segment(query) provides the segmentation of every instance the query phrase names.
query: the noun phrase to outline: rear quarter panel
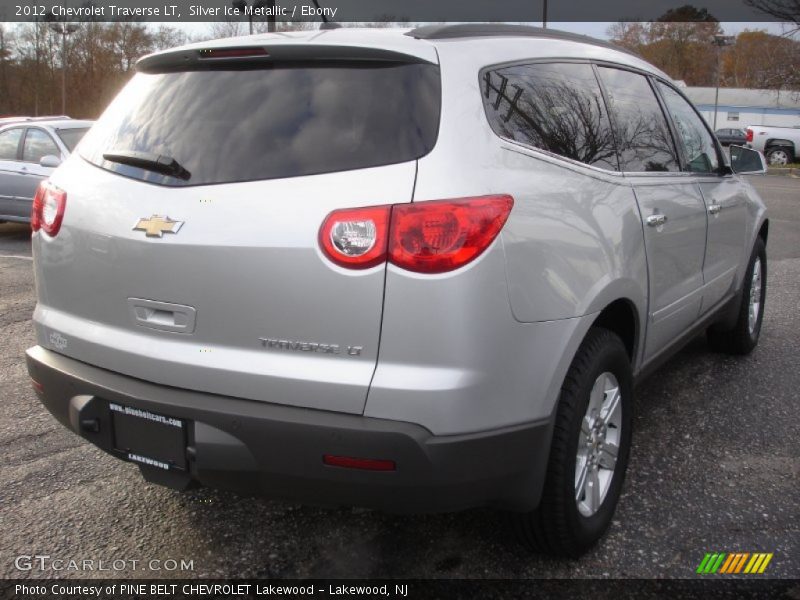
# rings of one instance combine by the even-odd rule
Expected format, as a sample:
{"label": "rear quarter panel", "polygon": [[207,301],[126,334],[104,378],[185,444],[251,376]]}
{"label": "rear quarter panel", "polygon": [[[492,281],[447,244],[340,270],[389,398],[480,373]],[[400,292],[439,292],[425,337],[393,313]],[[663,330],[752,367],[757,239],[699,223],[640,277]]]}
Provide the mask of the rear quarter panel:
{"label": "rear quarter panel", "polygon": [[[465,43],[439,44],[443,80],[440,134],[434,151],[420,160],[413,202],[501,193],[511,194],[516,201],[502,234],[477,261],[445,276],[423,277],[388,267],[379,361],[368,398],[365,415],[418,422],[438,434],[459,434],[550,418],[572,358],[600,309],[620,297],[631,300],[639,313],[639,323],[645,323],[647,275],[641,222],[633,190],[622,177],[564,163],[499,139],[485,118],[478,82],[479,69],[493,61],[477,45],[474,56],[465,51]],[[505,45],[496,60],[507,60],[512,46]]]}

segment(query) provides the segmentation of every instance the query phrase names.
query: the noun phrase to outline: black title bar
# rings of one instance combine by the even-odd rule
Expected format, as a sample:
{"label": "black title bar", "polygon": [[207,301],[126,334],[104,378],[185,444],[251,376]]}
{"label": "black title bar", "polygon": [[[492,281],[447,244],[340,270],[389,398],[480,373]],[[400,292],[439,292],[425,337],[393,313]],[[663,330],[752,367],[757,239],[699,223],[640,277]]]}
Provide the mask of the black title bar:
{"label": "black title bar", "polygon": [[[236,7],[228,0],[0,0],[0,22],[30,22],[38,20],[91,21],[204,22],[274,18],[278,21],[323,21],[352,22],[391,22],[395,23],[456,22],[578,22],[653,21],[672,13],[672,20],[682,20],[687,15],[706,15],[719,21],[737,22],[770,21],[777,22],[790,20],[798,9],[796,0],[605,0],[299,0],[270,0],[258,3],[253,9],[253,0],[246,2],[246,7]],[[684,11],[687,5],[698,10],[693,13]]]}

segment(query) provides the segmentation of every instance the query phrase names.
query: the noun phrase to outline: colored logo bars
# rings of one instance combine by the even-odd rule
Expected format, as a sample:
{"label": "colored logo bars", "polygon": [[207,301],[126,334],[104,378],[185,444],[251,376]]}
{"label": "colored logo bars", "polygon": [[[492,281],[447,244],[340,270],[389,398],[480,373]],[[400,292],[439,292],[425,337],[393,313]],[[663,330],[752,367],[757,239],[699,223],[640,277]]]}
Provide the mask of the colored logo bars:
{"label": "colored logo bars", "polygon": [[760,574],[764,573],[768,565],[773,557],[773,553],[706,553],[703,559],[697,568],[696,573],[701,574]]}

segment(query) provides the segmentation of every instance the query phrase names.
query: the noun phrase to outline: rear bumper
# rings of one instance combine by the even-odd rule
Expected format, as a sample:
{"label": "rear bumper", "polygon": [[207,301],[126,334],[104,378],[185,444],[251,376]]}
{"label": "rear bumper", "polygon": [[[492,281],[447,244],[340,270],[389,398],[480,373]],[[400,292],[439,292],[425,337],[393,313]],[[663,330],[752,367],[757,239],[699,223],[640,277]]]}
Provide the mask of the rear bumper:
{"label": "rear bumper", "polygon": [[[139,465],[146,479],[181,489],[193,483],[311,504],[364,506],[394,512],[440,512],[479,506],[493,506],[525,511],[538,505],[545,474],[551,435],[550,422],[531,423],[468,435],[436,436],[423,427],[410,423],[280,405],[200,393],[154,384],[94,367],[35,345],[26,352],[29,373],[42,387],[39,396],[43,404],[62,424],[115,456],[108,402],[112,402],[187,421],[187,471],[167,471]],[[367,471],[324,465],[322,458],[326,454],[362,458],[387,459],[396,462],[396,470],[388,472]],[[97,419],[98,431],[88,431],[80,423]]]}

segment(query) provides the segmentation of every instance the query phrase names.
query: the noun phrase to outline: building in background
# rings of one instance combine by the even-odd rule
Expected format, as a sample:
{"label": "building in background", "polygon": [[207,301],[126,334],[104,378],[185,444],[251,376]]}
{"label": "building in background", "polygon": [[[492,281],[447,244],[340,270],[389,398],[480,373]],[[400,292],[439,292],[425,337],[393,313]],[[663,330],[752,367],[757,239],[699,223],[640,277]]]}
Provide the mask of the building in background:
{"label": "building in background", "polygon": [[[717,112],[716,128],[744,128],[749,125],[761,125],[791,127],[800,127],[800,92],[789,90],[774,90],[731,88],[720,88]],[[708,123],[713,125],[714,121],[715,87],[684,87],[683,91],[696,106]]]}

